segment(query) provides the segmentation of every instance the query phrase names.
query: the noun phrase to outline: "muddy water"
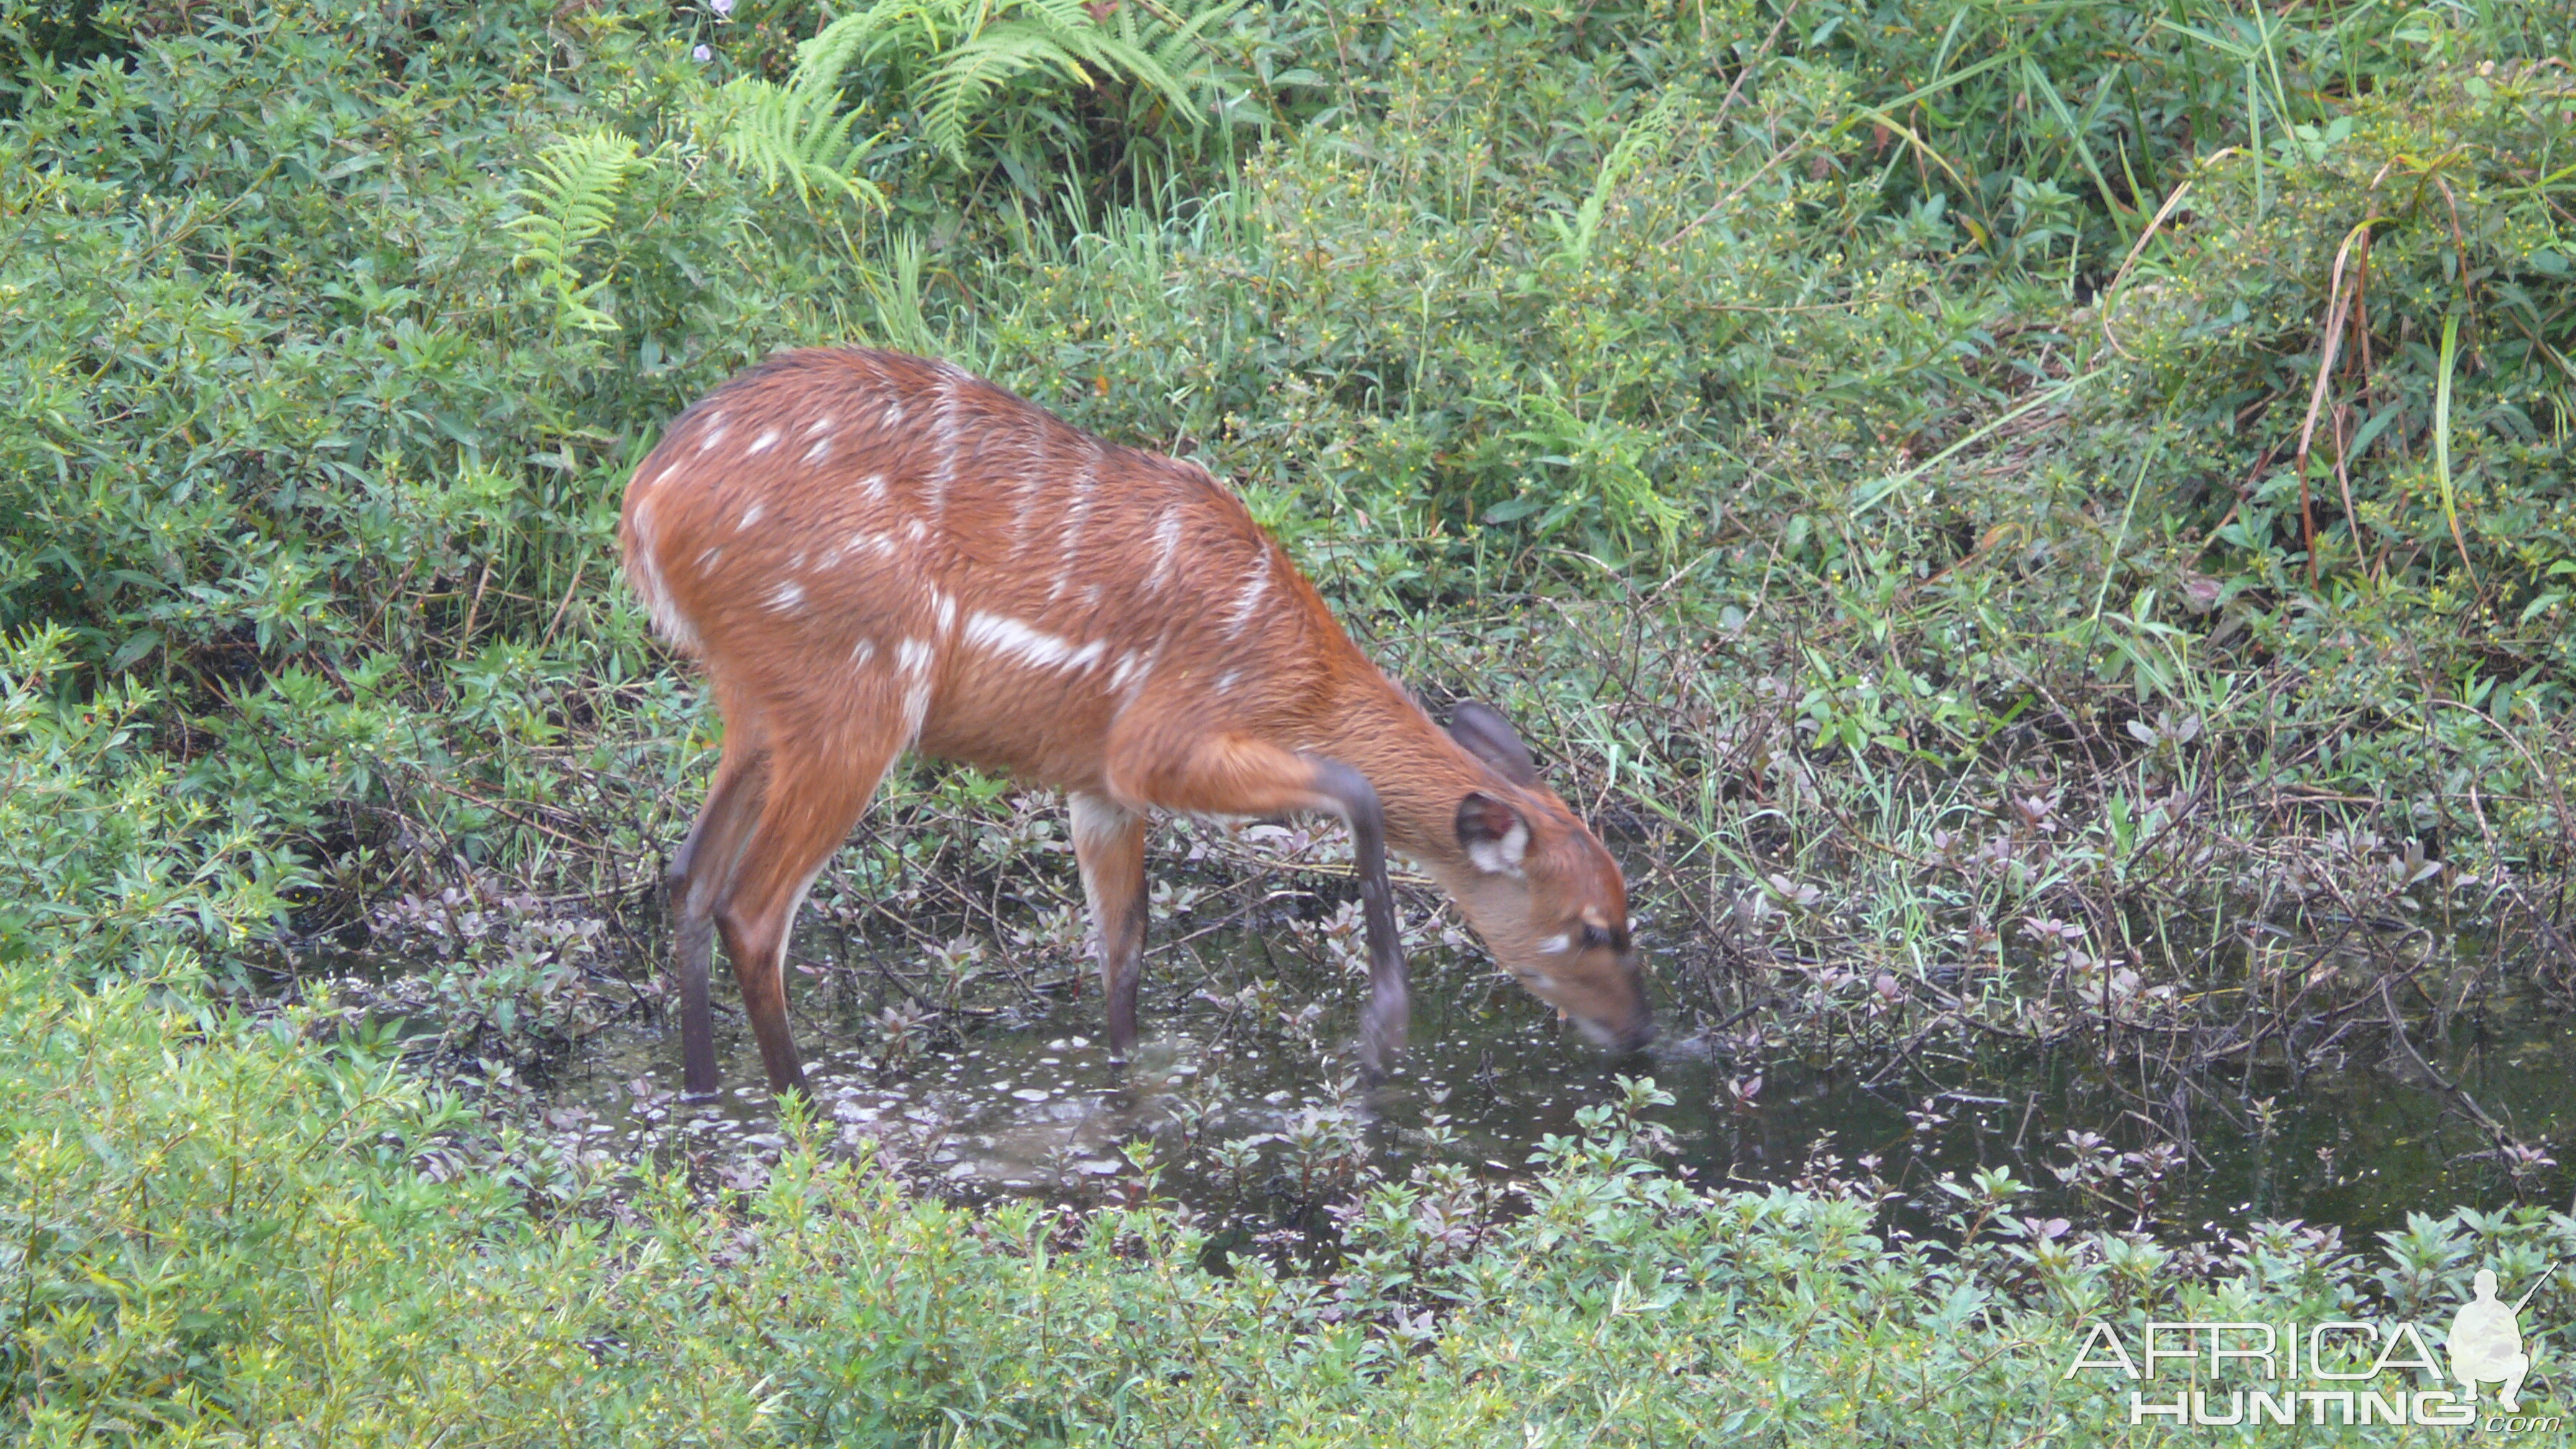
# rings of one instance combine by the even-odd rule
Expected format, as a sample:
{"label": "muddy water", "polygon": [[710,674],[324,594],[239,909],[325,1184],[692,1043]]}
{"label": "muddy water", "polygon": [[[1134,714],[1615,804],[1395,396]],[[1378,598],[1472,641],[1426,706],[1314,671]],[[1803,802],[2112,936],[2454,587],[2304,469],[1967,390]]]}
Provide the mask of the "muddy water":
{"label": "muddy water", "polygon": [[[2526,1143],[2576,1131],[2576,1032],[2563,1016],[2509,996],[2454,1018],[2440,1040],[2357,1039],[2328,1070],[2139,1075],[2134,1061],[2117,1076],[2072,1053],[1920,1061],[1797,1059],[1745,1063],[1703,1041],[1669,1042],[1640,1057],[1614,1059],[1583,1043],[1535,1003],[1464,962],[1432,963],[1417,982],[1413,1043],[1395,1080],[1362,1090],[1348,1052],[1359,991],[1350,982],[1283,979],[1271,998],[1251,1008],[1198,989],[1227,975],[1220,959],[1182,983],[1168,964],[1149,977],[1143,1014],[1149,1041],[1127,1069],[1107,1063],[1096,992],[965,1023],[959,1037],[917,1052],[889,1046],[861,970],[839,973],[840,989],[808,990],[797,1023],[821,1111],[840,1140],[881,1139],[919,1171],[972,1195],[1031,1193],[1083,1201],[1137,1174],[1124,1149],[1150,1141],[1169,1168],[1161,1186],[1207,1208],[1241,1207],[1241,1186],[1194,1171],[1180,1145],[1263,1137],[1273,1183],[1292,1141],[1341,1140],[1391,1176],[1428,1154],[1492,1175],[1521,1174],[1546,1135],[1574,1133],[1581,1108],[1618,1099],[1617,1075],[1650,1075],[1678,1101],[1656,1113],[1701,1181],[1794,1182],[1820,1150],[1890,1183],[1900,1224],[1937,1231],[1938,1176],[2006,1165],[2036,1189],[2021,1209],[2093,1225],[2229,1230],[2265,1217],[2341,1225],[2356,1243],[2417,1213],[2512,1202],[2515,1188],[2460,1102],[2462,1092]],[[677,1038],[658,1027],[616,1027],[593,1038],[554,1074],[556,1099],[597,1116],[591,1131],[630,1152],[755,1153],[779,1141],[755,1051],[737,1013],[718,1020],[728,1094],[710,1104],[677,1102]],[[2072,1186],[2058,1175],[2078,1157],[2068,1133],[2098,1133],[2097,1174]],[[2564,1206],[2569,1179],[2562,1167],[2527,1173],[2525,1196]],[[1312,1003],[1324,1009],[1303,1031],[1279,1023]]]}

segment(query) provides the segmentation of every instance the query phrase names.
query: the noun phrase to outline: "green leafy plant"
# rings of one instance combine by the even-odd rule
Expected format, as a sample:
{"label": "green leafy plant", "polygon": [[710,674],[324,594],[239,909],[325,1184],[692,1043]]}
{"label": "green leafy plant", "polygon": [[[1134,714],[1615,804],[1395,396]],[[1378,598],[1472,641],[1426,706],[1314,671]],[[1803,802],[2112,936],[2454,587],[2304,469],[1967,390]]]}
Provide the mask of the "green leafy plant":
{"label": "green leafy plant", "polygon": [[1017,88],[1043,94],[1045,78],[1084,89],[1119,80],[1158,95],[1168,116],[1195,128],[1218,109],[1222,70],[1207,37],[1242,11],[1249,0],[1219,0],[1189,9],[1136,0],[1102,6],[1078,0],[878,0],[832,22],[800,51],[799,74],[828,85],[854,62],[881,64],[906,88],[923,116],[925,140],[955,164],[965,163],[970,140],[989,124],[1001,95]]}

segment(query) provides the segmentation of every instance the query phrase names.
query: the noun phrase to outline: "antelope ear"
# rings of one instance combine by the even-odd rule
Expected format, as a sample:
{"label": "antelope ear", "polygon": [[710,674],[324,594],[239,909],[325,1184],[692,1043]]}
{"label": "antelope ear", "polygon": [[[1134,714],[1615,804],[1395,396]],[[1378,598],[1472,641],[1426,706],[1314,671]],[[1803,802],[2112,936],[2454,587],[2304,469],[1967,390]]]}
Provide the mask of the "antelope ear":
{"label": "antelope ear", "polygon": [[1484,794],[1471,792],[1462,799],[1455,819],[1459,841],[1473,866],[1488,875],[1519,874],[1530,839],[1529,826],[1518,810],[1506,802]]}
{"label": "antelope ear", "polygon": [[1456,741],[1514,784],[1534,787],[1538,779],[1533,760],[1511,725],[1498,711],[1472,700],[1456,705],[1448,729]]}

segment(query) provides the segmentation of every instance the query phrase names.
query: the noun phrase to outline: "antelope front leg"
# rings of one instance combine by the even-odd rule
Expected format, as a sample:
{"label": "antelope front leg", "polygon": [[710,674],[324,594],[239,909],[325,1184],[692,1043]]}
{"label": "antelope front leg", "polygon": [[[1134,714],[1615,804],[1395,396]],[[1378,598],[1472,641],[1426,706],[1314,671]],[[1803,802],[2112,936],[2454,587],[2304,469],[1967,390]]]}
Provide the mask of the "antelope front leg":
{"label": "antelope front leg", "polygon": [[1299,756],[1315,771],[1315,787],[1332,801],[1351,829],[1370,961],[1371,996],[1362,1018],[1361,1059],[1365,1074],[1373,1081],[1383,1079],[1394,1056],[1405,1047],[1409,1020],[1409,986],[1385,860],[1383,816],[1375,790],[1359,772],[1340,762],[1313,756]]}
{"label": "antelope front leg", "polygon": [[1351,828],[1371,966],[1371,996],[1362,1018],[1361,1061],[1370,1080],[1381,1079],[1405,1042],[1409,1013],[1407,975],[1385,862],[1385,826],[1378,796],[1368,780],[1352,767],[1327,757],[1292,752],[1260,741],[1229,734],[1174,748],[1168,737],[1113,741],[1109,770],[1111,793],[1134,808],[1150,806],[1210,814],[1265,815],[1287,811],[1326,810],[1341,815]]}
{"label": "antelope front leg", "polygon": [[1148,889],[1143,865],[1146,819],[1098,794],[1077,790],[1069,795],[1073,843],[1091,917],[1099,940],[1101,973],[1107,1009],[1109,1060],[1120,1064],[1132,1057],[1137,1037],[1136,1010],[1147,915]]}

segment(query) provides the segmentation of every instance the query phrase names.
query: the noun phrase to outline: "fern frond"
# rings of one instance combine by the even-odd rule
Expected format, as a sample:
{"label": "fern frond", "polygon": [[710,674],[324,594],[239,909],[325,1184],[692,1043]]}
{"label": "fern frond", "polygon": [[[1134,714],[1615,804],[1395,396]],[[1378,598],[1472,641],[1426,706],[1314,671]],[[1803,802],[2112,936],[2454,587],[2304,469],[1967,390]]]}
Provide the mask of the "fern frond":
{"label": "fern frond", "polygon": [[590,303],[607,284],[605,275],[587,286],[578,286],[577,258],[584,244],[606,231],[614,219],[616,196],[639,161],[635,140],[603,129],[568,137],[540,152],[528,172],[528,184],[512,190],[511,197],[529,209],[501,225],[521,242],[520,258],[537,264],[542,283],[556,292],[559,324],[587,331],[616,331],[616,320]]}
{"label": "fern frond", "polygon": [[800,87],[831,87],[851,64],[862,58],[874,59],[888,46],[904,40],[907,18],[934,37],[939,33],[939,17],[928,13],[942,7],[922,4],[917,0],[878,0],[875,4],[832,21],[798,47],[798,62],[790,84]]}
{"label": "fern frond", "polygon": [[1193,90],[1214,92],[1223,57],[1205,34],[1244,11],[1251,0],[1178,1],[1138,0],[1117,6],[1113,23],[1095,19],[1087,0],[877,0],[830,23],[799,47],[798,68],[789,86],[799,91],[829,91],[856,63],[884,61],[921,108],[926,142],[952,160],[964,164],[968,140],[998,91],[1022,78],[1050,72],[1077,86],[1119,78],[1159,93],[1173,113],[1199,124],[1205,112],[1194,103]]}
{"label": "fern frond", "polygon": [[963,165],[970,115],[988,95],[1009,81],[1036,69],[1056,69],[1078,84],[1092,83],[1076,55],[1066,49],[1052,32],[1024,22],[1008,22],[988,28],[945,54],[927,89],[924,106],[926,139],[953,160]]}
{"label": "fern frond", "polygon": [[1058,41],[1070,53],[1111,74],[1123,74],[1161,91],[1178,112],[1190,111],[1190,95],[1152,53],[1115,36],[1095,25],[1059,34]]}
{"label": "fern frond", "polygon": [[737,167],[760,172],[764,185],[774,192],[784,179],[810,211],[817,191],[829,192],[860,205],[882,210],[888,202],[880,186],[854,173],[857,163],[877,144],[874,136],[853,137],[859,113],[842,110],[840,91],[794,84],[782,86],[754,77],[730,82],[723,94],[735,104],[730,121],[718,137],[720,147]]}
{"label": "fern frond", "polygon": [[502,224],[523,242],[522,258],[534,261],[548,274],[570,272],[581,245],[605,231],[613,219],[616,195],[638,160],[635,140],[602,129],[566,138],[540,152],[532,165],[527,184],[509,193],[529,209],[525,213]]}

